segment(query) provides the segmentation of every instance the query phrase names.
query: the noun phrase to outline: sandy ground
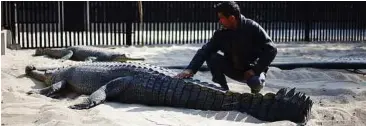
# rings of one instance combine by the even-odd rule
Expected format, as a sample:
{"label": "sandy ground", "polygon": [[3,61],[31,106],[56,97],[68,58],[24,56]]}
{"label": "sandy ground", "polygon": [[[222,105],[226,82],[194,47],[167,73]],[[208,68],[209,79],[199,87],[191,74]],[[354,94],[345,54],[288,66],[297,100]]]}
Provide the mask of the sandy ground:
{"label": "sandy ground", "polygon": [[[71,125],[126,125],[130,126],[139,125],[182,125],[186,126],[197,125],[257,125],[280,126],[290,126],[298,124],[287,121],[267,122],[259,120],[245,113],[241,113],[233,111],[205,111],[189,109],[180,109],[168,107],[152,107],[136,104],[127,104],[107,102],[94,108],[87,110],[75,110],[69,109],[66,107],[80,101],[87,96],[68,93],[68,97],[60,99],[53,99],[39,95],[27,95],[24,93],[34,88],[41,88],[45,86],[42,83],[33,79],[24,76],[24,66],[31,64],[38,66],[58,66],[81,63],[80,62],[70,61],[62,62],[42,56],[38,57],[32,57],[34,49],[24,50],[10,50],[6,49],[6,55],[1,55],[1,125],[25,125],[29,126],[36,125],[58,126]],[[281,70],[277,68],[271,67],[268,73],[267,85],[261,93],[272,92],[276,92],[279,88],[286,87],[295,87],[311,96],[315,103],[312,109],[311,118],[307,125],[312,126],[320,125],[331,126],[366,126],[366,75],[352,73],[345,70],[325,70],[309,68],[301,68],[290,70]],[[356,44],[278,44],[279,52],[274,62],[296,62],[319,61],[331,61],[346,60],[350,62],[366,62],[366,48],[365,44]],[[128,53],[132,56],[147,58],[146,62],[156,65],[187,65],[200,45],[186,45],[182,46],[146,47],[118,47],[113,50]],[[244,84],[233,81],[229,79],[229,86],[233,91],[244,92],[248,92],[249,88]],[[208,72],[200,72],[194,77],[210,82],[211,76]]]}

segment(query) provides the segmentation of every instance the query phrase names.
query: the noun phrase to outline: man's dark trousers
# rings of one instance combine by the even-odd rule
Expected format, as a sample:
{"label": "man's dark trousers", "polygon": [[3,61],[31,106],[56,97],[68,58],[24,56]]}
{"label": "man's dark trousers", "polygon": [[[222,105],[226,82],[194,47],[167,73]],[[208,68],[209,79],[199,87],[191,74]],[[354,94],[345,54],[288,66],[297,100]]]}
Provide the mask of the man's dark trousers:
{"label": "man's dark trousers", "polygon": [[212,76],[212,81],[221,85],[222,89],[229,90],[226,79],[225,75],[229,77],[234,80],[244,83],[248,83],[246,84],[251,88],[251,92],[253,93],[257,93],[263,88],[265,80],[265,74],[263,71],[260,75],[256,75],[249,79],[250,80],[245,80],[244,77],[244,72],[246,71],[242,70],[234,69],[233,65],[221,55],[217,53],[216,53],[212,55],[206,61],[207,65],[209,68],[213,77]]}

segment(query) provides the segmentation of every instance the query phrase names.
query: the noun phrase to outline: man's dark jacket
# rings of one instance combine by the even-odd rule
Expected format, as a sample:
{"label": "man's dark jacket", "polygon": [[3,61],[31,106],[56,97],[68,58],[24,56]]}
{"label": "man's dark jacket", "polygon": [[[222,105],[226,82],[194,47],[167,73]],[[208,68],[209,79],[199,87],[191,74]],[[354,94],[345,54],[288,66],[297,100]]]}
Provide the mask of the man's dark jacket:
{"label": "man's dark jacket", "polygon": [[256,22],[241,15],[240,22],[236,30],[221,29],[216,31],[210,41],[204,45],[201,49],[199,49],[186,69],[191,69],[195,74],[202,65],[207,58],[210,58],[211,55],[216,53],[220,51],[224,53],[224,57],[233,65],[233,68],[242,71],[244,77],[244,71],[251,69],[253,69],[256,75],[258,75],[262,72],[266,71],[271,62],[273,61],[277,53],[277,50],[273,42],[269,36],[261,26]]}

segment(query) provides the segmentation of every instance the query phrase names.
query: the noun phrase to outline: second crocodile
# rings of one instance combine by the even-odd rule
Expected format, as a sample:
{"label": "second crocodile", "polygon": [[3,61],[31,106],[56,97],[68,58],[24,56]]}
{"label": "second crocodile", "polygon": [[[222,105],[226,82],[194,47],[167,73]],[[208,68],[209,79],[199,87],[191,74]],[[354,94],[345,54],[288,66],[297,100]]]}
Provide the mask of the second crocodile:
{"label": "second crocodile", "polygon": [[68,60],[68,59],[76,61],[118,61],[122,62],[134,60],[146,60],[143,58],[135,58],[127,57],[126,54],[115,52],[97,47],[89,46],[69,46],[71,47],[63,48],[37,48],[35,52],[34,56],[37,56],[46,55],[53,58],[59,58],[64,61],[64,60]]}

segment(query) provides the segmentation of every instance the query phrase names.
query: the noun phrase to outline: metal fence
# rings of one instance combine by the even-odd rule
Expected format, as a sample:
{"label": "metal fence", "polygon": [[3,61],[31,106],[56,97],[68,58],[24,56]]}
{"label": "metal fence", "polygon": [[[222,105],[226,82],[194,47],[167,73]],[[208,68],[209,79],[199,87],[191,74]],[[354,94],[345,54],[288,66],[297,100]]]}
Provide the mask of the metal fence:
{"label": "metal fence", "polygon": [[[213,2],[207,1],[202,2],[190,1],[145,1],[141,2],[133,1],[110,1],[106,2],[90,1],[6,1],[2,1],[2,26],[12,31],[14,35],[14,42],[20,44],[22,48],[53,47],[65,47],[75,45],[142,45],[165,44],[181,44],[204,43],[211,37],[215,29],[219,28],[218,20],[213,8],[217,1]],[[313,2],[309,1],[305,2],[295,1],[290,2],[278,1],[265,2],[249,1],[248,2],[240,1],[239,3],[243,15],[256,21],[265,29],[275,42],[312,41],[366,41],[366,25],[365,21],[366,9],[366,2],[357,1],[357,2],[340,1],[334,2]]]}

